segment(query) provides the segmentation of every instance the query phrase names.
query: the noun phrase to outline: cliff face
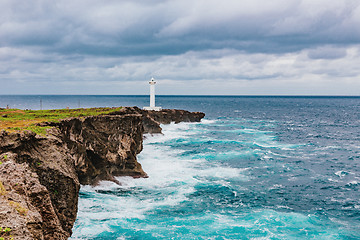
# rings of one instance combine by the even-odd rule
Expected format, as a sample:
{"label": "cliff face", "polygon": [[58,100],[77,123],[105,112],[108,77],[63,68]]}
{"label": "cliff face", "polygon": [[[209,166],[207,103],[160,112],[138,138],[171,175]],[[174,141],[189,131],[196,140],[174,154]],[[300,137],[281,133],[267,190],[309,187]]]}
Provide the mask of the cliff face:
{"label": "cliff face", "polygon": [[59,130],[59,134],[68,147],[70,153],[74,158],[75,169],[81,184],[95,184],[101,180],[110,180],[115,181],[114,176],[122,176],[145,177],[147,176],[136,159],[136,155],[142,151],[142,137],[143,131],[142,120],[142,116],[138,114],[126,114],[124,115],[101,116],[93,117],[87,117],[84,119],[78,119],[76,118],[62,121],[58,126]]}
{"label": "cliff face", "polygon": [[73,223],[76,218],[78,195],[80,185],[77,176],[73,159],[68,150],[65,142],[55,136],[43,137],[37,136],[31,132],[26,132],[19,134],[9,134],[2,132],[0,138],[0,156],[3,162],[0,166],[0,179],[4,188],[1,198],[0,224],[4,227],[11,227],[13,230],[13,237],[20,239],[37,239],[66,239],[70,236]]}
{"label": "cliff face", "polygon": [[180,110],[145,111],[135,107],[123,109],[110,115],[84,117],[63,120],[58,123],[42,123],[54,127],[48,131],[48,136],[40,136],[30,132],[17,133],[9,134],[5,132],[0,133],[0,185],[0,226],[12,228],[12,236],[21,239],[67,239],[71,234],[72,227],[76,219],[79,188],[81,184],[95,184],[102,180],[116,181],[113,176],[124,176],[143,177],[147,176],[136,159],[136,155],[142,150],[142,141],[143,133],[161,133],[160,123],[187,121],[200,121],[204,113],[192,113]]}

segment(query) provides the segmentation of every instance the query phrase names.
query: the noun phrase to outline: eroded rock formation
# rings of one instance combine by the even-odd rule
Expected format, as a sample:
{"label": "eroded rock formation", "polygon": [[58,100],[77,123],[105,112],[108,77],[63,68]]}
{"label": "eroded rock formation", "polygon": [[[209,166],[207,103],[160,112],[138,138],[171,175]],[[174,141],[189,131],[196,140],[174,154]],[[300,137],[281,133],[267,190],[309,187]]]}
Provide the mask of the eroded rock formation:
{"label": "eroded rock formation", "polygon": [[204,118],[205,114],[201,112],[190,112],[185,110],[169,109],[164,109],[160,111],[152,111],[142,110],[136,107],[129,107],[121,110],[122,111],[112,113],[112,114],[119,115],[131,112],[131,113],[136,114],[141,114],[143,121],[144,133],[151,133],[149,134],[157,133],[161,133],[162,129],[161,130],[160,124],[169,124],[172,122],[176,123],[185,122],[200,122],[202,118]]}
{"label": "eroded rock formation", "polygon": [[0,180],[4,188],[0,198],[1,203],[0,218],[1,227],[11,227],[13,237],[20,239],[66,239],[70,236],[73,223],[76,218],[78,195],[80,184],[75,169],[74,159],[68,150],[66,143],[56,136],[40,137],[29,131],[21,133],[9,134],[3,131],[0,135],[0,157],[3,162],[0,166]]}
{"label": "eroded rock formation", "polygon": [[66,119],[56,123],[41,123],[52,127],[46,136],[40,136],[30,132],[14,133],[10,134],[4,131],[0,133],[0,205],[0,227],[11,227],[11,234],[16,239],[66,239],[72,234],[71,230],[76,219],[79,188],[81,184],[95,184],[101,180],[107,180],[116,181],[114,176],[124,176],[143,177],[147,176],[136,159],[136,155],[141,152],[143,133],[161,133],[160,124],[167,124],[171,122],[198,122],[204,117],[204,113],[192,113],[181,110],[145,111],[133,106],[108,115]]}

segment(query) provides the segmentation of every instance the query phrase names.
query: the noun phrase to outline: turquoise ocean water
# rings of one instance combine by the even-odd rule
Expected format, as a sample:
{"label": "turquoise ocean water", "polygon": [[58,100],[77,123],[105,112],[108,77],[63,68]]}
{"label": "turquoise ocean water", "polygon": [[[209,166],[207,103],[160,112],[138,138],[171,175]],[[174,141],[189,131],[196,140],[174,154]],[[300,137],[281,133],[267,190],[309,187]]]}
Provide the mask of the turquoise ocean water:
{"label": "turquoise ocean water", "polygon": [[[251,97],[159,96],[157,100],[160,106],[206,112],[206,118],[200,123],[186,123],[163,125],[163,135],[147,135],[144,141],[144,149],[137,159],[149,175],[147,179],[118,178],[122,186],[106,181],[95,187],[82,186],[80,196],[78,218],[75,225],[72,239],[360,239],[360,98],[351,97]],[[144,96],[0,96],[0,108],[7,104],[20,108],[39,108],[39,99],[42,99],[43,108],[77,107],[104,106],[148,106],[148,97]]]}

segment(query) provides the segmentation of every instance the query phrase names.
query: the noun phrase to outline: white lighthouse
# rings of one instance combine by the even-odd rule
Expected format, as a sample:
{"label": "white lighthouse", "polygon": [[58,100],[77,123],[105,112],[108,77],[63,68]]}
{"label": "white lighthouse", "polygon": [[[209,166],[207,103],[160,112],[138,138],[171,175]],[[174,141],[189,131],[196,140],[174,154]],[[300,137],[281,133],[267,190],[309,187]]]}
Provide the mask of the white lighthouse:
{"label": "white lighthouse", "polygon": [[156,82],[155,82],[154,78],[151,78],[150,82],[149,80],[150,88],[150,105],[151,106],[142,108],[145,110],[149,110],[160,111],[161,109],[161,107],[156,107],[155,104],[155,86]]}

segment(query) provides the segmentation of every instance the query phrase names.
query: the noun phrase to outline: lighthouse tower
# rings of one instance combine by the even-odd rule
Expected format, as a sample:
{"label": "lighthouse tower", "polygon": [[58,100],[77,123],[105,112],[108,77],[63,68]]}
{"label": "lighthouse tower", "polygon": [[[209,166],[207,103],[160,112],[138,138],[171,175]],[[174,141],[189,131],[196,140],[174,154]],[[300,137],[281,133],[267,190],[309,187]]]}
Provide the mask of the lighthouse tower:
{"label": "lighthouse tower", "polygon": [[145,110],[149,110],[160,111],[161,109],[161,107],[156,107],[155,104],[155,86],[156,82],[155,82],[154,78],[151,78],[150,82],[149,80],[150,88],[150,105],[151,106],[142,108]]}

